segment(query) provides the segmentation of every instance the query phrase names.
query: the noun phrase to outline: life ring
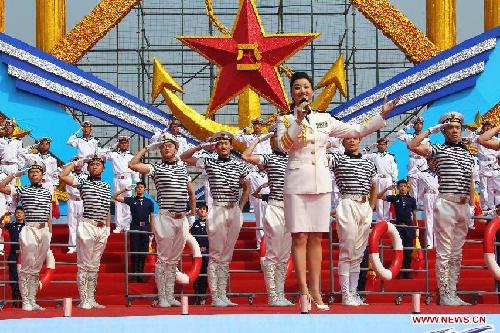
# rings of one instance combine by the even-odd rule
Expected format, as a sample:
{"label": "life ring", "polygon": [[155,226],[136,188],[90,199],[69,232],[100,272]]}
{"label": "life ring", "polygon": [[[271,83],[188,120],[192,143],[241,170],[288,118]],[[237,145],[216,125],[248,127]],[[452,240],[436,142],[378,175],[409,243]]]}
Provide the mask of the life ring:
{"label": "life ring", "polygon": [[198,243],[193,235],[189,234],[186,240],[186,244],[190,247],[193,257],[193,263],[191,269],[186,273],[178,271],[176,273],[176,282],[180,284],[184,284],[184,285],[193,283],[198,277],[201,270],[202,262],[202,254]]}
{"label": "life ring", "polygon": [[[369,257],[374,271],[384,280],[388,281],[395,277],[399,272],[401,268],[403,259],[403,247],[401,238],[394,224],[382,221],[374,225],[369,236]],[[379,254],[379,242],[382,236],[388,232],[392,241],[394,253],[394,257],[390,266],[387,270],[381,262]]]}
{"label": "life ring", "polygon": [[[259,255],[260,257],[260,261],[261,267],[264,267],[264,262],[266,251],[266,243],[265,238],[262,238],[260,245]],[[291,255],[288,260],[286,276],[287,277],[290,275],[293,270],[293,261]]]}
{"label": "life ring", "polygon": [[495,245],[496,235],[500,228],[500,218],[498,216],[489,222],[484,232],[484,240],[483,245],[484,259],[489,271],[493,276],[496,280],[500,281],[500,268],[496,261],[495,252]]}
{"label": "life ring", "polygon": [[[53,253],[51,249],[49,249],[47,253],[46,259],[45,262],[46,266],[46,270],[40,273],[38,291],[40,291],[52,281],[55,271],[55,259]],[[21,256],[18,256],[17,265],[18,271],[20,270],[21,266]]]}

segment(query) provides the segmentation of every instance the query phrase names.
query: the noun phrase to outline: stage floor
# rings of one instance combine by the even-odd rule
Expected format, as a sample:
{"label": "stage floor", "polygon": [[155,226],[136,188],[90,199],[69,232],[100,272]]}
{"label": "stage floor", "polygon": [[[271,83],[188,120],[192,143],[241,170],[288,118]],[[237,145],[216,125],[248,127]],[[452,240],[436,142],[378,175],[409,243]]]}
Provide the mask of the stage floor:
{"label": "stage floor", "polygon": [[482,304],[466,307],[442,307],[435,305],[423,305],[419,316],[411,314],[411,305],[406,302],[400,305],[390,304],[378,304],[362,307],[349,307],[335,304],[330,311],[321,312],[313,311],[308,315],[298,314],[298,307],[278,308],[256,305],[231,308],[215,308],[208,306],[190,306],[190,315],[180,315],[180,308],[168,308],[164,309],[141,305],[129,307],[121,306],[111,306],[102,310],[84,310],[73,308],[73,317],[63,317],[63,308],[50,308],[42,312],[26,312],[16,309],[4,309],[0,314],[0,332],[101,333],[119,332],[124,333],[143,333],[164,331],[188,333],[254,333],[258,332],[273,333],[315,332],[384,333],[392,332],[419,333],[443,332],[450,333],[495,332],[495,327],[500,327],[500,305]]}
{"label": "stage floor", "polygon": [[[180,315],[182,310],[178,307],[164,308],[153,307],[144,305],[131,306],[133,307],[117,306],[110,306],[105,309],[99,310],[94,309],[90,310],[83,310],[73,306],[72,311],[72,317],[111,317],[144,316]],[[259,305],[244,306],[221,308],[217,308],[209,306],[201,306],[189,305],[189,315],[251,315],[288,314],[286,315],[296,314],[300,315],[298,306],[282,308]],[[309,314],[412,314],[412,304],[406,303],[398,305],[387,303],[385,304],[375,304],[367,306],[359,307],[344,306],[340,304],[334,304],[329,311],[318,311],[313,309]],[[455,306],[440,306],[433,304],[428,305],[422,304],[421,309],[421,314],[500,314],[500,304],[496,305],[488,304],[479,304],[472,306],[463,307]],[[45,318],[63,317],[63,307],[58,308],[50,307],[43,311],[26,312],[19,309],[7,308],[0,311],[0,319]]]}

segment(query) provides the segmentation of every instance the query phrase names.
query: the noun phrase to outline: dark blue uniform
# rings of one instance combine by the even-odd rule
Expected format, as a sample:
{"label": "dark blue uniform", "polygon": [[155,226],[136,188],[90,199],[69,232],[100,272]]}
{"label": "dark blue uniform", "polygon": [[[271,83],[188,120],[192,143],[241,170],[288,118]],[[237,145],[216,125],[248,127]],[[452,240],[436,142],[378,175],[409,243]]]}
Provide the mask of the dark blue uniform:
{"label": "dark blue uniform", "polygon": [[[403,226],[414,226],[412,212],[417,209],[416,199],[409,195],[386,195],[386,201],[394,204],[396,219],[395,223],[397,226],[398,231],[402,239],[403,247],[413,247],[413,242],[415,238],[416,232],[414,228],[408,228]],[[411,259],[412,249],[404,249],[403,268],[406,269],[411,269]],[[410,277],[409,272],[404,272],[403,276],[406,278]]]}
{"label": "dark blue uniform", "polygon": [[[209,246],[206,227],[206,220],[201,220],[197,219],[193,224],[191,228],[191,234],[194,236],[202,250],[202,266],[200,271],[200,275],[203,274],[203,276],[199,276],[195,281],[193,285],[194,293],[197,294],[206,294],[207,288],[207,275],[206,277],[208,261]],[[194,303],[199,305],[201,300],[205,298],[196,296]]]}
{"label": "dark blue uniform", "polygon": [[[127,197],[123,199],[130,208],[131,214],[131,219],[130,230],[149,231],[151,230],[150,225],[150,215],[154,210],[154,204],[151,199],[143,197]],[[130,252],[148,252],[149,238],[149,234],[135,233],[130,233]],[[131,269],[131,273],[143,273],[146,254],[131,254],[131,261],[132,262]],[[146,280],[142,277],[133,277],[132,280],[138,282],[143,282]]]}
{"label": "dark blue uniform", "polygon": [[[9,233],[10,242],[16,243],[18,244],[11,244],[7,259],[10,263],[8,264],[9,268],[9,278],[12,295],[13,300],[21,300],[19,289],[18,282],[17,260],[19,255],[19,236],[22,229],[25,223],[18,223],[16,220],[5,225],[5,228]],[[14,303],[13,306],[19,305]]]}

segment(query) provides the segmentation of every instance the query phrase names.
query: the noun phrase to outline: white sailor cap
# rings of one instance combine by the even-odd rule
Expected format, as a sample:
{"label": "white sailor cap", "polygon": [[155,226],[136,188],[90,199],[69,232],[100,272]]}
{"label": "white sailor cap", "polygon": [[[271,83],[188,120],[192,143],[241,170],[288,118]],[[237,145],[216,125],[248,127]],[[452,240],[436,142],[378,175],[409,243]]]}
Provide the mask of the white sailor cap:
{"label": "white sailor cap", "polygon": [[439,119],[439,123],[444,124],[450,123],[453,122],[457,122],[461,124],[463,124],[464,120],[463,115],[458,112],[454,111],[453,112],[449,112],[442,115]]}
{"label": "white sailor cap", "polygon": [[260,117],[256,118],[255,118],[251,120],[251,122],[253,125],[258,124],[264,124],[264,120]]}
{"label": "white sailor cap", "polygon": [[421,123],[422,125],[424,122],[424,118],[420,116],[418,116],[414,119],[413,124]]}
{"label": "white sailor cap", "polygon": [[91,121],[86,120],[82,122],[82,127],[92,127],[93,125]]}
{"label": "white sailor cap", "polygon": [[211,137],[210,141],[215,142],[226,140],[232,141],[234,138],[233,134],[229,132],[225,131],[221,131],[216,133]]}
{"label": "white sailor cap", "polygon": [[117,140],[120,142],[121,141],[127,141],[127,143],[130,139],[130,137],[125,135],[119,135]]}
{"label": "white sailor cap", "polygon": [[28,171],[34,170],[38,170],[42,172],[43,174],[45,171],[46,167],[44,163],[42,161],[34,160],[35,161],[30,161],[30,163],[28,167]]}
{"label": "white sailor cap", "polygon": [[87,157],[88,163],[90,163],[94,161],[99,161],[104,164],[106,160],[106,159],[105,155],[97,153],[95,153],[88,156]]}
{"label": "white sailor cap", "polygon": [[9,126],[16,126],[16,123],[14,119],[6,119],[4,122],[4,127]]}
{"label": "white sailor cap", "polygon": [[38,141],[39,143],[43,141],[46,141],[50,143],[52,142],[52,139],[50,137],[44,136],[45,137],[41,137]]}
{"label": "white sailor cap", "polygon": [[177,149],[179,145],[178,139],[173,135],[171,133],[165,132],[164,134],[163,132],[159,140],[161,142],[167,143],[165,142],[169,142],[174,143]]}

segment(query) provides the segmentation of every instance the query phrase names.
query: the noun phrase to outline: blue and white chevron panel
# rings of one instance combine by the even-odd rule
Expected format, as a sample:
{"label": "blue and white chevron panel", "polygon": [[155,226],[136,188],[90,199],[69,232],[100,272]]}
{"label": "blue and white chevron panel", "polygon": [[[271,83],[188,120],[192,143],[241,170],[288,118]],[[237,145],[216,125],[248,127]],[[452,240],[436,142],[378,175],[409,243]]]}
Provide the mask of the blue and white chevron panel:
{"label": "blue and white chevron panel", "polygon": [[400,96],[401,100],[390,116],[395,116],[416,107],[424,105],[473,87],[478,79],[484,71],[492,51],[496,48],[497,39],[500,35],[500,27],[491,30],[466,41],[446,51],[427,61],[423,62],[341,105],[333,109],[330,113],[345,121],[360,123],[365,121],[380,111],[385,95],[390,100]]}
{"label": "blue and white chevron panel", "polygon": [[[94,116],[143,136],[150,138],[154,132],[166,128],[173,117],[160,110],[98,78],[91,74],[79,69],[27,44],[0,32],[0,61],[7,65],[7,73],[16,80],[16,88],[79,110],[87,114]],[[196,145],[196,141],[188,136],[189,142]]]}

